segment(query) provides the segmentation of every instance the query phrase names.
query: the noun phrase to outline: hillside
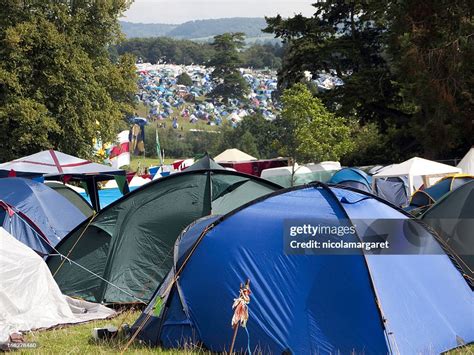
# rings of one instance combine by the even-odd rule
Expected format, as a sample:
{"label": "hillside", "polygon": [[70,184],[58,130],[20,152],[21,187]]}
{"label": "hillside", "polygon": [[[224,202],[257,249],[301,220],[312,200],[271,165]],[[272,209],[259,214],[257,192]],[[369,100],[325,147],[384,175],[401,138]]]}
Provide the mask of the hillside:
{"label": "hillside", "polygon": [[120,21],[120,24],[123,32],[127,38],[135,38],[156,37],[165,36],[171,31],[175,29],[178,25],[160,24],[151,24],[135,23]]}
{"label": "hillside", "polygon": [[121,22],[122,30],[127,38],[137,38],[165,36],[180,39],[197,39],[210,38],[216,35],[226,32],[244,32],[248,38],[268,38],[269,34],[264,34],[261,30],[267,26],[264,18],[224,18],[222,19],[214,19],[190,21],[179,25],[159,24],[145,24],[139,23]]}

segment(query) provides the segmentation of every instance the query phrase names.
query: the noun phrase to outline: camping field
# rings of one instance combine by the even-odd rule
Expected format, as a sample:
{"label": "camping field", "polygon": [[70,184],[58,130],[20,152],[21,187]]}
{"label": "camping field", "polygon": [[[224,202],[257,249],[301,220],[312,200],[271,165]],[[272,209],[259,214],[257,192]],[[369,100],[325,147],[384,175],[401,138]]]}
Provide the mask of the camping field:
{"label": "camping field", "polygon": [[[185,105],[175,112],[169,117],[162,121],[157,122],[166,122],[167,126],[171,127],[173,119],[176,118],[179,125],[180,130],[182,126],[183,131],[188,131],[192,129],[207,131],[217,131],[217,126],[211,126],[207,125],[204,121],[200,120],[194,124],[189,122],[189,118],[184,118],[180,116],[179,112],[186,108],[191,109],[193,105],[189,104],[185,104]],[[149,108],[142,103],[137,104],[137,112],[136,110],[137,115],[143,117],[147,117],[148,109]],[[152,127],[154,130],[155,125],[153,122]]]}
{"label": "camping field", "polygon": [[[123,339],[119,339],[112,341],[95,342],[92,338],[91,333],[93,328],[111,325],[118,327],[124,324],[132,325],[141,313],[138,311],[126,311],[113,319],[86,323],[81,325],[61,327],[52,330],[32,332],[26,336],[26,342],[36,342],[39,348],[28,350],[22,350],[21,353],[30,354],[116,354],[121,352],[124,348],[127,341]],[[168,351],[139,344],[132,344],[125,353],[129,354],[210,354],[199,349],[178,351],[176,350]],[[474,355],[474,344],[465,348],[447,353],[450,355]]]}

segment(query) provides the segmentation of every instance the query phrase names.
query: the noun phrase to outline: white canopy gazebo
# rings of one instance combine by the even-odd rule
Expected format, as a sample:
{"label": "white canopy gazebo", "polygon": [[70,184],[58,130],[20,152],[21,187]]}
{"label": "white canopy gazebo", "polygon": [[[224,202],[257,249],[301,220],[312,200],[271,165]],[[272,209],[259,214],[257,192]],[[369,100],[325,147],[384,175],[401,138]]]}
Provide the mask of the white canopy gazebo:
{"label": "white canopy gazebo", "polygon": [[256,160],[258,159],[248,154],[237,149],[233,148],[234,149],[228,149],[216,156],[214,159],[215,162],[239,162]]}
{"label": "white canopy gazebo", "polygon": [[375,180],[378,178],[394,177],[407,176],[408,180],[409,193],[411,194],[415,191],[414,182],[414,177],[421,177],[425,186],[428,187],[431,185],[431,178],[439,178],[451,174],[461,173],[461,169],[456,167],[440,163],[417,157],[415,157],[399,164],[395,164],[381,171],[373,176],[373,184],[375,184]]}

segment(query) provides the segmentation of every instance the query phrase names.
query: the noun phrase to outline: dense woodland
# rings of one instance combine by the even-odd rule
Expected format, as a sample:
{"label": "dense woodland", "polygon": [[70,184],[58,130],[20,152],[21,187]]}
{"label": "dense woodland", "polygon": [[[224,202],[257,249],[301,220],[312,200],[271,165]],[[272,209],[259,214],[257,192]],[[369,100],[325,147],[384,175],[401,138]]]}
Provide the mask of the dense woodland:
{"label": "dense woodland", "polygon": [[[159,61],[163,62],[188,65],[195,64],[208,65],[210,60],[215,54],[215,50],[210,42],[197,42],[189,40],[181,40],[168,37],[158,37],[154,38],[137,38],[129,39],[112,48],[111,52],[113,56],[122,55],[128,53],[132,54],[145,62],[156,63]],[[260,69],[266,68],[277,69],[281,67],[281,61],[283,56],[284,48],[280,43],[255,43],[242,48],[239,55],[242,59],[242,65],[246,67]]]}

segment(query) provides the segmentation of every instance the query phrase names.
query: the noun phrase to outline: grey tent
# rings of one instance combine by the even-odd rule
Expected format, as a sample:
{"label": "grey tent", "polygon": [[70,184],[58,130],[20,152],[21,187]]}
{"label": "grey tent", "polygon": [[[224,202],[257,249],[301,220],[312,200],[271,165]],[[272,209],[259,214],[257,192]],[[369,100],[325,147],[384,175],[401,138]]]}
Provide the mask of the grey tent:
{"label": "grey tent", "polygon": [[65,184],[59,182],[53,181],[46,181],[45,184],[57,192],[67,199],[73,204],[87,217],[93,216],[94,211],[88,202],[78,193],[69,187]]}
{"label": "grey tent", "polygon": [[52,255],[47,262],[59,286],[65,294],[93,301],[109,303],[131,303],[149,300],[156,288],[172,267],[173,253],[173,246],[179,234],[187,225],[204,216],[224,214],[254,199],[280,189],[280,186],[256,177],[226,170],[206,157],[184,172],[159,179],[147,184],[116,201],[82,224],[68,235],[57,247],[59,253],[68,257],[71,261]]}
{"label": "grey tent", "polygon": [[463,274],[473,288],[474,286],[474,185],[474,181],[470,181],[454,190],[440,200],[435,204],[421,217],[423,221],[436,230],[444,241],[444,246],[451,253],[458,263]]}

